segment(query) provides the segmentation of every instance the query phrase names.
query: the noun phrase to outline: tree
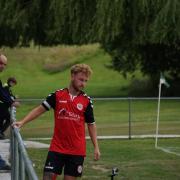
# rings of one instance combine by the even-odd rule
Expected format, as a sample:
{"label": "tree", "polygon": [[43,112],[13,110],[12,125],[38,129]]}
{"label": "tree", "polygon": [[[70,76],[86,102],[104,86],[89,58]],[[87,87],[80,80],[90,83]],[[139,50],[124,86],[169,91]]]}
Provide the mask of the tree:
{"label": "tree", "polygon": [[138,68],[145,74],[156,80],[161,71],[166,73],[173,79],[180,80],[180,65],[179,61],[180,49],[180,0],[91,0],[49,0],[45,1],[41,0],[8,0],[10,1],[0,0],[0,7],[1,12],[0,21],[0,45],[5,45],[14,46],[18,44],[25,46],[32,40],[37,44],[47,45],[62,44],[82,44],[94,42],[100,42],[102,46],[112,57],[112,67],[124,75],[128,73],[133,73]]}
{"label": "tree", "polygon": [[47,37],[50,44],[56,43],[73,44],[79,44],[93,42],[100,42],[105,50],[112,55],[112,67],[126,76],[127,73],[133,73],[138,68],[145,74],[149,75],[152,78],[157,80],[157,75],[159,78],[160,71],[165,72],[173,78],[180,79],[180,63],[178,63],[179,52],[180,18],[179,14],[180,8],[180,1],[176,0],[105,0],[63,0],[59,1],[53,0],[51,2],[50,9],[53,14],[53,21],[47,32]]}
{"label": "tree", "polygon": [[47,39],[48,43],[53,44],[84,44],[90,42],[90,37],[92,29],[93,19],[96,7],[96,0],[63,0],[59,1],[55,0],[52,0],[50,4],[49,11],[51,12],[52,16],[48,19],[49,25],[47,29]]}
{"label": "tree", "polygon": [[48,19],[50,15],[46,12],[50,11],[48,10],[50,1],[36,0],[11,0],[7,1],[5,0],[1,0],[0,3],[0,9],[1,13],[0,20],[0,46],[5,45],[12,47],[16,46],[17,45],[24,46],[28,46],[31,40],[33,40],[35,44],[46,44],[46,37],[47,25],[46,21],[48,16]]}
{"label": "tree", "polygon": [[0,45],[5,45],[13,47],[14,46],[19,42],[20,33],[22,26],[21,20],[22,22],[24,15],[24,10],[20,11],[21,7],[20,4],[16,2],[16,0],[7,1],[5,0],[1,0],[0,3],[0,14],[1,12],[0,19]]}
{"label": "tree", "polygon": [[133,73],[139,67],[143,73],[148,75],[155,80],[159,77],[160,71],[166,73],[173,78],[180,79],[180,65],[179,60],[180,56],[180,40],[179,42],[180,34],[180,1],[176,0],[149,0],[151,1],[143,0],[122,0],[106,1],[105,4],[103,0],[99,0],[97,3],[97,10],[95,23],[98,30],[98,36],[99,40],[107,52],[111,54],[113,58],[112,63],[113,68],[125,75],[129,72]]}

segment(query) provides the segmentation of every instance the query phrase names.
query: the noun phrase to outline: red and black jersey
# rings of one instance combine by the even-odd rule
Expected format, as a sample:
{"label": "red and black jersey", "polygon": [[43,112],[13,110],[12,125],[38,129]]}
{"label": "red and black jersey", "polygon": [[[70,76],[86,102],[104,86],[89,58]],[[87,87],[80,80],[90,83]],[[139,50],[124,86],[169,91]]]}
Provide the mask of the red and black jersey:
{"label": "red and black jersey", "polygon": [[69,92],[67,88],[65,89],[58,90],[54,93],[50,94],[42,104],[48,111],[51,108],[55,109],[54,110],[54,115],[55,121],[54,132],[49,151],[61,152],[60,153],[75,155],[81,155],[85,156],[86,152],[85,131],[85,122],[88,123],[94,123],[93,107],[91,99],[84,93],[82,91],[79,95],[75,96],[72,96]]}

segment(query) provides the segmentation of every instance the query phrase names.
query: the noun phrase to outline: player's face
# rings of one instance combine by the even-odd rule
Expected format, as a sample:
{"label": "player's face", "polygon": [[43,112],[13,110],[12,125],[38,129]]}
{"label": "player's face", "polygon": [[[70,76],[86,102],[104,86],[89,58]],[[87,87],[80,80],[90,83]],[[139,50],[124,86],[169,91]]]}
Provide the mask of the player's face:
{"label": "player's face", "polygon": [[72,74],[71,77],[71,81],[72,85],[75,90],[80,91],[86,86],[87,82],[89,79],[87,75],[84,73],[80,72],[76,74]]}
{"label": "player's face", "polygon": [[0,72],[2,72],[5,68],[7,63],[6,60],[0,57]]}
{"label": "player's face", "polygon": [[11,87],[15,86],[17,84],[11,81],[9,84]]}

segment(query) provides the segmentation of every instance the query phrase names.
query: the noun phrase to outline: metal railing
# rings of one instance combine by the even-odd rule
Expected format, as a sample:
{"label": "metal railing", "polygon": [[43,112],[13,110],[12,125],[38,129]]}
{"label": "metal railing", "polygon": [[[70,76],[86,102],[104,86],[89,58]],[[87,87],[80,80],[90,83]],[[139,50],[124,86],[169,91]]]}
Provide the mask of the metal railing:
{"label": "metal railing", "polygon": [[[112,134],[110,138],[120,138],[112,135],[120,135],[122,139],[123,138],[129,138],[129,139],[142,137],[143,138],[154,138],[155,136],[155,127],[157,115],[157,109],[158,97],[103,97],[96,97],[91,99],[93,100],[95,106],[96,106],[95,110],[96,116],[94,116],[100,119],[106,118],[107,120],[108,115],[114,118],[113,120],[115,119],[116,123],[122,123],[121,130],[117,133]],[[117,103],[116,105],[111,104],[111,106],[114,106],[113,111],[105,112],[106,116],[102,116],[101,112],[104,110],[99,108],[99,112],[96,111],[96,110],[98,103],[102,104],[114,101],[113,102],[115,103],[122,102],[120,108]],[[165,135],[168,135],[166,136],[162,133],[161,137],[179,137],[180,135],[177,131],[177,122],[173,121],[174,122],[174,126],[171,128],[169,128],[169,132]],[[19,101],[23,104],[29,105],[34,104],[38,105],[45,99],[38,99],[32,98],[34,99],[19,99]],[[172,111],[173,114],[168,113],[168,114],[167,118],[164,116],[165,123],[166,125],[168,121],[172,123],[172,120],[168,119],[170,117],[175,120],[178,121],[176,117],[173,116],[175,116],[180,117],[177,108]],[[164,102],[178,101],[178,105],[175,105],[178,107],[180,103],[180,97],[161,97],[161,99]],[[143,109],[140,109],[138,105],[141,102],[145,102],[143,106],[141,105]],[[106,140],[107,138],[106,134],[103,133],[103,137],[99,137]],[[165,104],[165,109],[169,110],[168,106],[170,106],[169,102],[167,107]],[[143,129],[140,125],[145,126],[142,124],[147,124],[145,128]],[[172,130],[175,126],[176,128],[176,132],[172,132]],[[122,108],[121,116],[123,117],[120,117],[120,113],[116,113],[121,111]],[[165,133],[166,129],[161,128]],[[120,122],[120,118],[123,120],[125,121],[121,121]],[[118,118],[119,122],[116,122]],[[36,138],[36,140],[38,139],[42,139],[40,138]],[[140,113],[142,111],[145,113]],[[176,114],[174,113],[176,110]],[[150,104],[150,109],[149,107]],[[147,119],[148,121],[145,120]]]}
{"label": "metal railing", "polygon": [[[11,158],[11,168],[12,166],[11,173],[11,179],[14,180],[23,180],[27,179],[32,180],[38,180],[38,178],[35,172],[31,161],[29,158],[26,150],[20,133],[18,128],[13,128],[12,126],[11,131],[11,140],[10,144]],[[12,123],[16,121],[16,109],[17,108],[13,107],[11,109],[11,121]]]}

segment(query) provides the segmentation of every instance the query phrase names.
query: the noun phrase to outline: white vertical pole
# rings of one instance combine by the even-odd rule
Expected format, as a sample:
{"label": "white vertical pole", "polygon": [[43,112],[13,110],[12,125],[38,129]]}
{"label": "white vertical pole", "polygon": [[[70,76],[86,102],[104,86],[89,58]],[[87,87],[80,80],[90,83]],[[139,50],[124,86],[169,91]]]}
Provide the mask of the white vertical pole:
{"label": "white vertical pole", "polygon": [[158,103],[157,114],[157,118],[156,131],[156,135],[155,144],[155,148],[157,148],[157,140],[158,136],[159,124],[159,116],[160,108],[160,104],[161,90],[161,81],[160,79],[159,86],[159,92]]}

